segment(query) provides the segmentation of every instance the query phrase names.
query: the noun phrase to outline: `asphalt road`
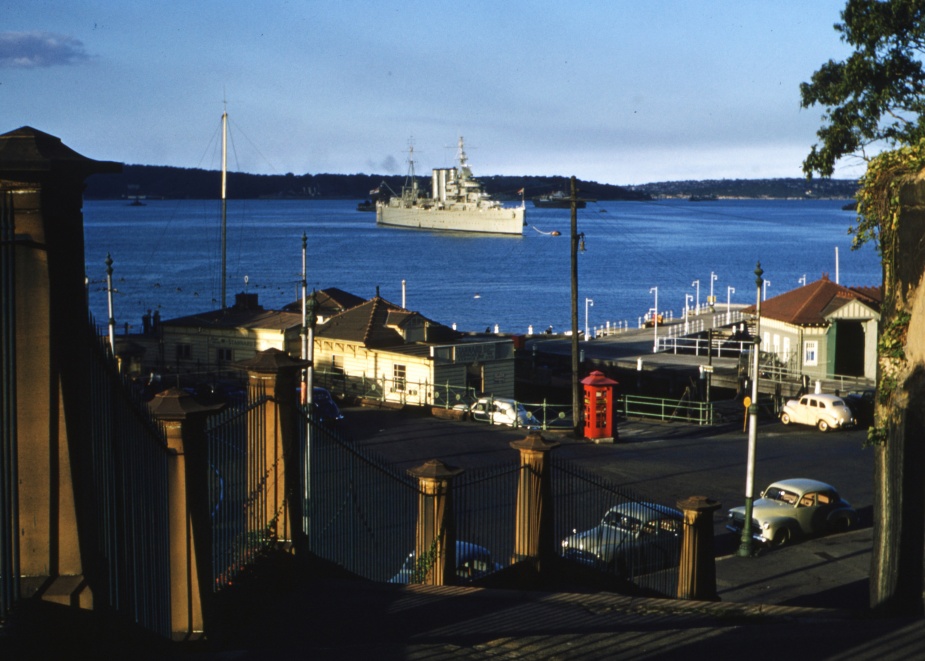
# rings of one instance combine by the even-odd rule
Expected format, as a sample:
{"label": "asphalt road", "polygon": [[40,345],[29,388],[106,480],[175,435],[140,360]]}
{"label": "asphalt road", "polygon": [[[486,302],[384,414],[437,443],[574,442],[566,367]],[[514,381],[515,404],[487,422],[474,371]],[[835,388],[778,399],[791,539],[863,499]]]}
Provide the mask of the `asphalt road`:
{"label": "asphalt road", "polygon": [[[700,427],[670,423],[630,421],[619,424],[617,442],[600,444],[574,439],[562,432],[544,432],[545,438],[562,443],[554,453],[621,486],[628,487],[648,500],[674,506],[679,500],[694,496],[705,496],[722,503],[714,518],[718,555],[731,551],[737,541],[724,528],[726,510],[744,503],[747,455],[747,435],[742,426]],[[464,469],[489,466],[510,460],[517,453],[508,444],[525,436],[527,431],[468,421],[447,421],[420,413],[355,407],[344,408],[345,425],[358,445],[402,468],[411,468],[433,458]],[[762,489],[775,480],[798,477],[814,478],[830,483],[859,511],[862,527],[870,527],[873,496],[873,451],[863,447],[867,430],[820,432],[814,428],[766,421],[759,423],[754,483],[756,499]]]}

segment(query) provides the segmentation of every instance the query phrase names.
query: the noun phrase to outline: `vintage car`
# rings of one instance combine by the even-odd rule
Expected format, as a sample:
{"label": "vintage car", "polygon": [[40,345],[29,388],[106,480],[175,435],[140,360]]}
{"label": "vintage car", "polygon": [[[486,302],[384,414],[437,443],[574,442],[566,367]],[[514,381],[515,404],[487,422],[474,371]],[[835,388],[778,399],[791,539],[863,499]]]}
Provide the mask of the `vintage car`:
{"label": "vintage car", "polygon": [[683,527],[683,514],[677,509],[649,502],[626,502],[609,509],[604,515],[599,525],[583,532],[575,531],[561,542],[561,556],[600,569],[611,571],[622,577],[627,578],[677,565],[680,557],[680,549]]}
{"label": "vintage car", "polygon": [[[456,577],[461,582],[468,582],[485,576],[502,568],[501,564],[493,562],[489,550],[482,546],[467,541],[456,541]],[[416,559],[416,555],[413,550],[406,558],[399,572],[392,577],[388,582],[403,584],[420,583],[429,569],[426,563],[419,564]]]}
{"label": "vintage car", "polygon": [[[798,478],[774,482],[753,502],[751,532],[753,539],[769,546],[784,545],[797,538],[845,530],[857,525],[858,515],[848,502],[841,498],[836,490],[829,484],[814,479]],[[740,534],[745,520],[745,506],[729,509],[726,528]]]}
{"label": "vintage car", "polygon": [[473,420],[516,427],[538,428],[541,423],[521,404],[512,399],[503,398],[483,397],[472,404],[469,410],[469,415]]}
{"label": "vintage car", "polygon": [[808,394],[796,399],[787,400],[779,418],[784,425],[794,423],[815,426],[823,432],[833,429],[854,427],[855,423],[854,415],[841,397],[829,394]]}

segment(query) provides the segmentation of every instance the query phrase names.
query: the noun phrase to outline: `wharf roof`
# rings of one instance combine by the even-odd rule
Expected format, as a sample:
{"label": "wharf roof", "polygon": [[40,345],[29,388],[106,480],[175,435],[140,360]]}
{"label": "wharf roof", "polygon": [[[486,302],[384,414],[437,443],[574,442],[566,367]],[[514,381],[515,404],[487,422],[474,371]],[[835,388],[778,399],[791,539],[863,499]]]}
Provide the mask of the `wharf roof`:
{"label": "wharf roof", "polygon": [[330,318],[323,324],[317,327],[315,333],[317,337],[355,342],[371,348],[399,346],[407,343],[403,333],[415,328],[426,327],[426,341],[439,342],[455,339],[459,334],[446,326],[430,320],[416,312],[407,310],[377,296]]}
{"label": "wharf roof", "polygon": [[[858,301],[876,312],[880,311],[882,296],[880,287],[846,287],[832,282],[825,274],[821,279],[761,302],[761,316],[797,326],[820,326],[828,323],[828,318],[841,307],[853,301]],[[753,305],[745,309],[744,312],[754,314],[757,308]]]}

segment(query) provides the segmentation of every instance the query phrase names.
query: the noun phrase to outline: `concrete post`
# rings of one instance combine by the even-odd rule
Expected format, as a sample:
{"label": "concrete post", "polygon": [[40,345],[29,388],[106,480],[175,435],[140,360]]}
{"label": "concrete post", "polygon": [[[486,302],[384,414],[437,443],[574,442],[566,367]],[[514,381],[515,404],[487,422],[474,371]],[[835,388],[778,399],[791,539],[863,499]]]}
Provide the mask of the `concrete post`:
{"label": "concrete post", "polygon": [[168,481],[170,584],[170,626],[173,639],[178,641],[194,639],[204,632],[203,592],[200,586],[206,586],[205,600],[211,592],[211,537],[207,483],[208,462],[207,458],[205,424],[206,414],[218,410],[221,406],[200,406],[188,393],[179,389],[170,389],[156,395],[149,406],[153,416],[163,424],[166,432],[168,449]]}
{"label": "concrete post", "polygon": [[537,571],[541,569],[543,562],[556,554],[553,532],[553,504],[551,498],[551,476],[547,460],[547,454],[560,443],[546,441],[539,432],[531,432],[523,439],[511,442],[510,446],[520,452],[521,469],[517,495],[516,514],[516,524],[513,563],[528,559],[534,559]]}
{"label": "concrete post", "polygon": [[419,480],[420,490],[415,546],[416,570],[410,582],[436,586],[451,585],[455,582],[456,553],[456,528],[453,514],[451,482],[454,477],[462,473],[461,469],[451,467],[438,460],[429,460],[420,466],[410,469],[408,473]]}
{"label": "concrete post", "polygon": [[85,283],[84,240],[81,208],[84,180],[92,173],[121,171],[121,164],[89,160],[62,144],[58,138],[27,126],[0,136],[0,195],[13,224],[7,235],[13,237],[12,257],[13,291],[4,293],[7,306],[2,323],[12,325],[14,377],[3,385],[15,407],[19,535],[17,539],[21,575],[41,586],[43,599],[91,608],[95,591],[106,595],[108,578],[101,559],[96,557],[96,503],[90,458],[87,453],[91,431],[90,390],[86,385],[90,356],[88,342],[93,341],[88,315]]}
{"label": "concrete post", "polygon": [[720,503],[702,496],[695,496],[679,501],[676,506],[684,512],[684,522],[677,595],[679,599],[719,601],[716,589],[713,524],[712,514],[721,507]]}
{"label": "concrete post", "polygon": [[252,409],[248,429],[261,431],[255,457],[250,457],[255,463],[247,472],[253,478],[249,488],[252,494],[265,489],[266,496],[263,511],[255,512],[252,520],[255,527],[266,525],[269,537],[286,546],[298,545],[302,539],[301,463],[299,459],[298,406],[298,380],[300,371],[309,365],[310,361],[291,359],[286,352],[274,348],[259,352],[254,358],[235,364],[239,368],[247,370],[251,398],[266,395],[269,399],[266,406]]}

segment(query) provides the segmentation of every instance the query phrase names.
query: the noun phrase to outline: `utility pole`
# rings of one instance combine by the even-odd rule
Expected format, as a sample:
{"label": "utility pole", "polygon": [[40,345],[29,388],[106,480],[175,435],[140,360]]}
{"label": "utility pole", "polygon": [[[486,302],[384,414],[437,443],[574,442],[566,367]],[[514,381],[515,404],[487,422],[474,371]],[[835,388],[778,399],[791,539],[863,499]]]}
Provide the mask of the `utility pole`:
{"label": "utility pole", "polygon": [[577,227],[577,194],[576,179],[573,175],[570,180],[571,218],[571,324],[572,340],[571,344],[572,384],[572,410],[574,425],[574,438],[582,438],[583,434],[581,395],[579,375],[578,307],[578,257],[579,235]]}
{"label": "utility pole", "polygon": [[756,314],[755,335],[753,339],[752,368],[752,394],[748,407],[748,447],[745,496],[745,517],[737,556],[743,557],[751,556],[752,551],[752,526],[754,475],[756,457],[757,435],[758,396],[759,392],[758,381],[760,337],[760,323],[762,292],[762,286],[765,281],[762,280],[763,271],[759,261],[754,272],[756,277]]}

